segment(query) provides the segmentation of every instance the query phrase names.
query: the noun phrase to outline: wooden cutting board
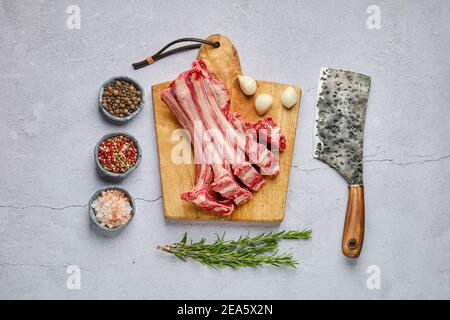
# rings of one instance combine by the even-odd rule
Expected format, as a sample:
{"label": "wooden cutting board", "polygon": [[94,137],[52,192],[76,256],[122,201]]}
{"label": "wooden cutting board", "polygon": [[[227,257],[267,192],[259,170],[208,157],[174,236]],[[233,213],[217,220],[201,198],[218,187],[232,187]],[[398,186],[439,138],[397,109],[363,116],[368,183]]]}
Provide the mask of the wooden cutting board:
{"label": "wooden cutting board", "polygon": [[[281,94],[289,85],[265,81],[257,81],[258,87],[256,94],[248,98],[241,92],[237,78],[242,72],[237,51],[229,39],[222,35],[212,35],[207,40],[220,42],[220,48],[213,48],[202,44],[197,58],[204,59],[210,71],[214,72],[219,79],[227,84],[230,89],[231,99],[231,111],[236,111],[240,113],[243,119],[254,121],[260,119],[254,108],[254,100],[257,95],[263,93],[271,94],[273,98],[273,104],[269,112],[263,117],[272,117],[286,138],[287,144],[285,151],[280,154],[280,174],[276,177],[266,177],[266,184],[247,202],[241,206],[237,207],[231,215],[225,216],[209,213],[192,204],[180,199],[180,194],[193,188],[195,180],[195,169],[193,164],[174,164],[171,159],[172,148],[180,141],[172,141],[171,137],[174,130],[181,128],[176,118],[160,98],[161,91],[168,87],[169,82],[154,85],[152,88],[154,115],[157,139],[164,210],[165,217],[169,219],[192,220],[221,220],[263,222],[281,222],[284,216],[288,184],[295,141],[295,135],[301,97],[301,89],[292,85],[296,90],[299,98],[298,104],[288,110],[281,105]],[[191,66],[187,63],[185,70]]]}

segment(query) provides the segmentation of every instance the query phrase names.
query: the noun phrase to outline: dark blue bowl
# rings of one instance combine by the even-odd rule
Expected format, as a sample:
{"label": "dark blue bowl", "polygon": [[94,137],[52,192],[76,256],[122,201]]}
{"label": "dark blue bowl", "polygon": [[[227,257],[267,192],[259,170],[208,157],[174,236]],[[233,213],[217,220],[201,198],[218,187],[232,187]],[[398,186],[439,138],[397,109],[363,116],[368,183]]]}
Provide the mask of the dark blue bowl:
{"label": "dark blue bowl", "polygon": [[[100,88],[98,98],[98,103],[100,112],[109,120],[113,122],[120,123],[124,123],[130,120],[136,116],[141,111],[145,104],[145,98],[144,91],[141,85],[133,79],[125,76],[117,76],[111,78],[104,83]],[[131,83],[137,87],[141,94],[140,95],[141,101],[137,108],[133,113],[126,117],[120,117],[113,115],[107,111],[102,107],[102,99],[103,93],[107,85],[114,83],[117,80]]]}
{"label": "dark blue bowl", "polygon": [[[128,176],[131,173],[140,165],[142,156],[142,150],[138,142],[132,135],[125,133],[120,132],[118,133],[111,133],[104,136],[99,140],[95,147],[94,152],[95,160],[97,167],[98,171],[100,175],[106,178],[110,178],[112,180],[116,181],[121,180]],[[133,142],[137,150],[137,160],[135,164],[124,173],[117,173],[111,172],[103,168],[99,161],[98,156],[99,148],[102,142],[107,139],[118,135],[122,135],[131,139]]]}
{"label": "dark blue bowl", "polygon": [[[134,200],[129,193],[129,192],[122,188],[117,186],[108,186],[110,187],[105,187],[97,190],[91,198],[89,202],[89,212],[90,220],[100,229],[107,232],[116,232],[124,228],[133,220],[136,210],[136,208]],[[132,209],[130,218],[128,222],[115,228],[110,228],[101,224],[97,219],[93,208],[92,207],[92,203],[104,190],[117,190],[122,192],[129,198],[130,204]]]}

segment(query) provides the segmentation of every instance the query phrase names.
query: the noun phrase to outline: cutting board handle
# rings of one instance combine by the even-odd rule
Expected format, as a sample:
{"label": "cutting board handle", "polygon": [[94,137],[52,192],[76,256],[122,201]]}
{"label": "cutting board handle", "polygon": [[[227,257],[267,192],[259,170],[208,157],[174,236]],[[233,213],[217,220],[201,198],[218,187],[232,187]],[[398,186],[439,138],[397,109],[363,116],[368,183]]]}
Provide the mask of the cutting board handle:
{"label": "cutting board handle", "polygon": [[237,79],[237,75],[243,74],[238,53],[233,43],[226,36],[219,34],[215,34],[208,37],[206,40],[212,43],[218,43],[221,45],[217,48],[206,45],[201,45],[197,58],[203,60],[206,64],[209,70],[222,82],[226,84],[228,88],[232,88],[232,83]]}
{"label": "cutting board handle", "polygon": [[342,250],[344,255],[349,258],[356,258],[360,255],[363,244],[364,235],[365,217],[364,194],[364,187],[361,185],[349,185],[348,192],[348,198],[346,215],[342,241]]}

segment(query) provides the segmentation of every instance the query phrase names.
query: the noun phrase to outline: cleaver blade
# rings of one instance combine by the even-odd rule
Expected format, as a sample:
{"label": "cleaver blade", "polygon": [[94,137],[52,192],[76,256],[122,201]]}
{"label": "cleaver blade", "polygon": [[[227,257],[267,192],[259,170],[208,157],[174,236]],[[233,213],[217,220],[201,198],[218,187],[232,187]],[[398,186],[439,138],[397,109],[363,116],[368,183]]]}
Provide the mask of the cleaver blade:
{"label": "cleaver blade", "polygon": [[364,234],[364,203],[363,180],[363,150],[365,118],[371,81],[369,76],[359,73],[337,69],[322,67],[320,71],[320,77],[318,86],[314,128],[314,158],[321,160],[333,168],[346,179],[349,185],[348,203],[342,243],[342,249],[345,256],[352,258],[358,257],[361,251]]}

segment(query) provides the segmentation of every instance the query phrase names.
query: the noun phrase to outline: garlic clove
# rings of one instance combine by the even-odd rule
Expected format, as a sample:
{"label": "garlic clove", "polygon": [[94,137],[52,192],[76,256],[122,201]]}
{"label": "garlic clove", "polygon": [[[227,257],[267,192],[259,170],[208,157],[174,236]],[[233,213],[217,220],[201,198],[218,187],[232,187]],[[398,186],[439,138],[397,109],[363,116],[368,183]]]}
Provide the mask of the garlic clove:
{"label": "garlic clove", "polygon": [[255,108],[257,112],[260,116],[266,113],[270,108],[272,104],[273,100],[271,95],[267,94],[262,94],[258,95],[255,101]]}
{"label": "garlic clove", "polygon": [[247,76],[239,75],[238,76],[239,83],[242,91],[245,95],[252,95],[256,92],[257,86],[257,85],[256,81],[252,78]]}
{"label": "garlic clove", "polygon": [[297,94],[294,88],[290,86],[287,88],[286,88],[282,94],[281,99],[282,105],[288,109],[292,108],[297,102],[298,100]]}

